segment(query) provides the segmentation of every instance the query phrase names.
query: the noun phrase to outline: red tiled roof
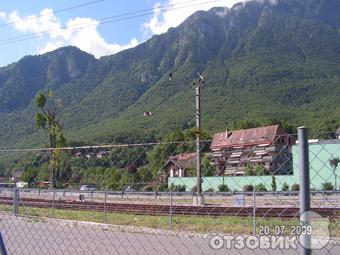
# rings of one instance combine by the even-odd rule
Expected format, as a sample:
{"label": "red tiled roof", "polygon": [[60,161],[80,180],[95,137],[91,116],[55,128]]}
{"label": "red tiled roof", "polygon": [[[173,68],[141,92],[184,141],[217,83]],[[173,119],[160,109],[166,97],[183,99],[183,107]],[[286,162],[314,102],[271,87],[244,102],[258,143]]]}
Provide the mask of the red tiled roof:
{"label": "red tiled roof", "polygon": [[169,157],[169,161],[167,163],[171,162],[180,167],[184,169],[188,167],[196,162],[196,153],[189,153],[185,154],[180,154],[172,156]]}
{"label": "red tiled roof", "polygon": [[226,132],[220,133],[216,133],[214,136],[211,147],[212,150],[238,146],[243,146],[245,145],[271,143],[274,142],[276,137],[280,135],[286,134],[283,129],[281,129],[278,125],[269,126],[256,128],[247,129],[234,131],[229,131],[228,139],[226,136]]}

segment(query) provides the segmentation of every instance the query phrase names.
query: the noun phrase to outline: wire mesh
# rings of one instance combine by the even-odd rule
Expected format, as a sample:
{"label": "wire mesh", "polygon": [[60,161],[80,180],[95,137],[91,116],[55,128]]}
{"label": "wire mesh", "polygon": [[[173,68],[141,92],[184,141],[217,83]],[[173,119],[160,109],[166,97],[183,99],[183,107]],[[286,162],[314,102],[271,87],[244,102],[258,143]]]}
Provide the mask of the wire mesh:
{"label": "wire mesh", "polygon": [[[236,140],[225,131],[211,141],[202,141],[200,147],[202,158],[201,164],[204,205],[198,206],[192,205],[196,195],[196,164],[195,141],[142,144],[87,146],[51,149],[15,150],[0,150],[0,158],[4,169],[0,191],[0,229],[8,254],[225,254],[229,252],[244,254],[299,254],[299,237],[301,233],[299,189],[299,158],[298,143],[296,135],[255,133],[239,135]],[[339,254],[340,250],[337,241],[340,235],[340,183],[339,174],[340,140],[320,134],[312,134],[313,140],[309,140],[309,159],[311,198],[311,210],[319,215],[313,222],[327,223],[326,232],[317,233],[317,237],[327,241],[312,251],[316,254]]]}

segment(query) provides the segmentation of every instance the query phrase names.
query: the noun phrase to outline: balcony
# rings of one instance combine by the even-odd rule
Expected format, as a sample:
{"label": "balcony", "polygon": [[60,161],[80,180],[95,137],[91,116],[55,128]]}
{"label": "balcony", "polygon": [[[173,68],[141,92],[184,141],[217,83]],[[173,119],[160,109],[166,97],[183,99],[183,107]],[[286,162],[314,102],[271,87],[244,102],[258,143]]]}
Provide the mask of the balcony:
{"label": "balcony", "polygon": [[277,151],[278,148],[276,146],[272,146],[267,148],[264,150],[268,152],[273,152]]}

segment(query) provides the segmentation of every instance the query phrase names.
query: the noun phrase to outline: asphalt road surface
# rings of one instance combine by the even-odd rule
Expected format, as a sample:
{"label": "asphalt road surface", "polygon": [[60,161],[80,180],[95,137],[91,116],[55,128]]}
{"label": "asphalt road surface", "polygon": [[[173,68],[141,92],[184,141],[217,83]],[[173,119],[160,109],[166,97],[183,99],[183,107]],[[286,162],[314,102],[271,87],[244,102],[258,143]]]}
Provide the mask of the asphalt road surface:
{"label": "asphalt road surface", "polygon": [[[272,249],[268,250],[260,249],[243,249],[239,250],[235,248],[227,249],[224,247],[216,251],[210,247],[208,238],[189,236],[179,234],[173,235],[167,232],[157,231],[152,232],[140,230],[132,230],[132,228],[103,228],[103,225],[46,219],[40,219],[20,217],[4,214],[0,214],[0,229],[8,254],[18,254],[23,255],[30,254],[34,255],[45,254],[96,254],[100,255],[111,254],[141,254],[146,255],[159,254],[228,254],[257,255],[268,254],[272,255],[287,254],[300,254],[299,246],[297,249]],[[340,246],[333,244],[329,244],[322,250],[313,251],[313,254],[328,255],[326,254],[335,255],[340,254]]]}

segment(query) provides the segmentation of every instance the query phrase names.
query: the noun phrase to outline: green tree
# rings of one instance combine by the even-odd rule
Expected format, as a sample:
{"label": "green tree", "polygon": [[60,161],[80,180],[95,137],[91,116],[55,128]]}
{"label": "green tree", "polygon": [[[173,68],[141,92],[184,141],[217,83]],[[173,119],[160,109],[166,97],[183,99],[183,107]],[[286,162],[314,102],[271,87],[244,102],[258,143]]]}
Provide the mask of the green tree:
{"label": "green tree", "polygon": [[267,175],[268,173],[268,172],[264,166],[265,165],[259,164],[257,166],[256,164],[255,171],[256,175],[259,176]]}
{"label": "green tree", "polygon": [[21,179],[26,182],[30,183],[35,182],[36,179],[38,175],[38,170],[35,168],[27,168],[29,169],[25,169],[22,174]]}
{"label": "green tree", "polygon": [[254,169],[252,165],[251,164],[247,164],[245,168],[245,175],[247,176],[251,176],[255,175]]}
{"label": "green tree", "polygon": [[253,128],[260,127],[262,125],[259,121],[255,120],[246,119],[244,120],[239,121],[235,123],[234,122],[233,129],[237,130]]}
{"label": "green tree", "polygon": [[290,124],[289,125],[289,121],[286,119],[281,120],[283,119],[272,118],[264,122],[263,125],[267,126],[268,125],[278,125],[284,129],[288,134],[296,134],[297,127]]}
{"label": "green tree", "polygon": [[151,170],[148,167],[144,166],[139,168],[138,167],[139,182],[143,184],[149,183],[152,179],[153,178]]}
{"label": "green tree", "polygon": [[[188,129],[183,131],[177,128],[176,130],[166,135],[160,144],[154,146],[152,150],[147,155],[148,166],[151,170],[154,177],[158,176],[161,172],[164,165],[169,159],[170,156],[183,153],[191,153],[195,152],[195,142],[194,144],[195,136],[194,129]],[[202,147],[202,151],[208,151],[211,143],[205,142],[201,145]],[[211,139],[211,136],[206,132],[202,132],[201,136],[202,140],[208,139],[207,140]],[[196,175],[190,168],[187,172],[190,176],[191,174]],[[208,168],[208,174],[212,170]]]}
{"label": "green tree", "polygon": [[275,177],[276,176],[272,175],[272,180],[271,185],[272,191],[276,191],[277,189],[277,187]]}
{"label": "green tree", "polygon": [[4,164],[0,162],[0,177],[1,177],[5,176],[6,168]]}
{"label": "green tree", "polygon": [[159,192],[163,192],[168,190],[168,184],[166,183],[159,183],[156,187],[156,191]]}
{"label": "green tree", "polygon": [[205,155],[206,156],[203,156],[201,163],[201,168],[202,176],[213,176],[215,172],[216,168],[212,165],[212,162],[209,156]]}
{"label": "green tree", "polygon": [[338,120],[329,120],[322,122],[319,126],[319,127],[318,131],[320,132],[315,133],[315,138],[326,139],[332,139],[336,138],[335,132],[336,130],[340,125],[340,121]]}
{"label": "green tree", "polygon": [[62,107],[62,103],[60,99],[56,97],[53,91],[49,91],[46,97],[43,93],[39,92],[36,96],[35,101],[37,107],[39,108],[40,112],[36,112],[35,121],[37,128],[41,128],[47,131],[49,136],[49,146],[52,150],[50,160],[50,176],[51,188],[55,188],[56,184],[55,179],[57,164],[57,158],[59,153],[55,151],[55,148],[67,145],[66,144],[66,140],[62,133],[62,123],[60,119],[60,111]]}

